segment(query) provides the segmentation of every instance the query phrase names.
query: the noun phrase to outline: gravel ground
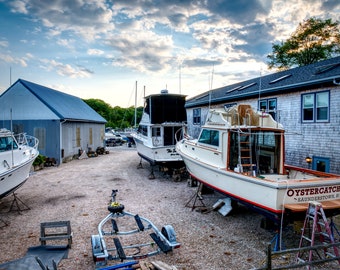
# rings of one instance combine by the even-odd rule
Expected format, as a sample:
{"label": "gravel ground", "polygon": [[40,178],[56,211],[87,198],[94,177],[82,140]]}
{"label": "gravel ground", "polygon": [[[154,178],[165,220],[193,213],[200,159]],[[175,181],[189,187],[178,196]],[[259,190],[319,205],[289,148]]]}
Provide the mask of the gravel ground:
{"label": "gravel ground", "polygon": [[[0,218],[10,225],[0,228],[0,264],[23,257],[29,247],[39,245],[40,227],[41,222],[69,220],[73,231],[73,243],[67,258],[62,260],[57,267],[61,270],[95,269],[92,257],[91,236],[98,233],[97,228],[98,224],[108,213],[107,207],[112,189],[118,189],[117,200],[125,206],[125,210],[139,215],[149,219],[159,228],[167,224],[174,226],[177,237],[177,241],[181,243],[181,247],[168,254],[162,254],[144,259],[147,261],[158,260],[182,270],[189,269],[255,269],[264,265],[267,246],[274,237],[274,232],[262,229],[260,225],[262,216],[247,210],[241,206],[236,213],[229,215],[225,217],[215,210],[205,214],[198,210],[201,208],[192,209],[192,197],[197,188],[189,187],[186,180],[176,181],[160,172],[155,170],[156,179],[149,180],[150,166],[143,160],[143,168],[137,168],[140,160],[134,148],[121,147],[110,148],[110,153],[93,158],[78,160],[73,160],[58,167],[50,167],[33,173],[28,180],[16,193],[21,200],[29,206],[29,210],[19,212],[15,211],[8,212],[12,201],[12,196],[5,197],[0,203]],[[209,208],[221,197],[217,194],[208,194],[203,196],[205,205]],[[289,244],[296,244],[300,236],[291,231],[286,233]]]}

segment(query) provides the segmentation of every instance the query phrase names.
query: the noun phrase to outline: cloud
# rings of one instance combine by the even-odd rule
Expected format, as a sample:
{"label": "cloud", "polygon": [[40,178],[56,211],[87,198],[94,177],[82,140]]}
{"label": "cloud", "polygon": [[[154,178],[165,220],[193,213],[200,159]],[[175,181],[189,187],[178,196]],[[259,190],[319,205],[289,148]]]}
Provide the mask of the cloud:
{"label": "cloud", "polygon": [[20,57],[12,57],[11,55],[7,54],[1,54],[0,52],[0,60],[1,60],[6,63],[14,64],[18,64],[23,67],[27,67],[27,62],[29,59],[30,58],[28,54],[26,57],[18,58]]}
{"label": "cloud", "polygon": [[54,71],[58,74],[62,76],[64,76],[72,78],[86,78],[91,77],[92,73],[94,72],[82,66],[78,66],[74,67],[72,65],[68,64],[64,64],[60,62],[54,61],[56,60],[41,59],[41,67],[46,70],[49,71]]}
{"label": "cloud", "polygon": [[259,15],[265,15],[269,13],[271,8],[272,1],[250,0],[226,1],[218,0],[213,1],[207,1],[204,6],[213,14],[220,17],[230,21],[231,23],[244,24],[250,23],[254,22]]}
{"label": "cloud", "polygon": [[115,34],[108,38],[106,42],[112,48],[115,53],[116,57],[112,64],[118,66],[123,66],[143,72],[150,72],[163,71],[170,67],[170,62],[173,58],[172,52],[173,42],[170,36],[156,35],[154,32],[143,29],[142,25],[138,25],[140,26],[117,35]]}
{"label": "cloud", "polygon": [[112,16],[112,11],[106,6],[104,1],[87,1],[86,3],[82,1],[65,1],[61,0],[49,1],[32,0],[30,1],[17,1],[10,3],[13,12],[27,14],[28,10],[31,16],[41,21],[45,27],[50,28],[51,32],[49,33],[60,33],[65,31],[69,31],[81,36],[87,40],[93,40],[102,34],[106,33],[114,28],[114,26],[111,22]]}
{"label": "cloud", "polygon": [[103,55],[105,52],[103,50],[95,49],[88,49],[87,52],[87,54],[92,55],[97,55],[95,56]]}
{"label": "cloud", "polygon": [[27,10],[25,1],[15,0],[17,1],[12,1],[10,4],[12,8],[11,9],[12,12],[17,13],[28,14],[28,10]]}
{"label": "cloud", "polygon": [[1,40],[0,43],[0,47],[8,47],[9,44],[8,41],[5,40]]}
{"label": "cloud", "polygon": [[206,58],[201,59],[197,58],[198,59],[190,59],[184,60],[182,65],[188,67],[211,67],[217,65],[219,65],[223,63],[223,61],[222,59],[214,60],[204,59]]}

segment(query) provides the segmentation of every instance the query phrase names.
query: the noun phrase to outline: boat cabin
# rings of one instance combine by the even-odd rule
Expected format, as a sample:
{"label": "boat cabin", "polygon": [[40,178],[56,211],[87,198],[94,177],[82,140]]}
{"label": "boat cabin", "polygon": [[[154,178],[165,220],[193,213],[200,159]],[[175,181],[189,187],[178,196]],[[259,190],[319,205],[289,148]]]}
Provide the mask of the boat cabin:
{"label": "boat cabin", "polygon": [[[233,108],[228,110],[213,110],[209,116],[210,118],[202,128],[197,143],[207,147],[207,151],[214,149],[216,157],[220,155],[221,161],[220,166],[235,172],[243,173],[254,176],[262,174],[284,174],[284,132],[281,126],[277,122],[272,119],[271,115],[264,113],[259,114],[252,111],[250,106],[244,105],[239,105],[237,109]],[[221,153],[227,153],[224,157]]]}

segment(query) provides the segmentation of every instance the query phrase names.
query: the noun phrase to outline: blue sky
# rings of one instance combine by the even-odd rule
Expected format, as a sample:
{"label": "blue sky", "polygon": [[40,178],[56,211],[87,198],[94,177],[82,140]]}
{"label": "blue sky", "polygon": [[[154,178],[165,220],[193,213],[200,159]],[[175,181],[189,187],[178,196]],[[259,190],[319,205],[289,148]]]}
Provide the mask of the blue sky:
{"label": "blue sky", "polygon": [[14,0],[8,1],[0,0],[0,94],[19,78],[43,85],[82,98],[96,98],[101,99],[113,106],[128,107],[135,104],[135,89],[137,80],[137,105],[143,105],[143,96],[159,92],[166,88],[172,93],[180,93],[191,97],[218,87],[253,78],[272,71],[267,70],[267,56],[272,50],[272,44],[287,39],[297,27],[300,22],[312,16],[324,19],[340,20],[340,1],[334,0],[171,0],[54,0]]}

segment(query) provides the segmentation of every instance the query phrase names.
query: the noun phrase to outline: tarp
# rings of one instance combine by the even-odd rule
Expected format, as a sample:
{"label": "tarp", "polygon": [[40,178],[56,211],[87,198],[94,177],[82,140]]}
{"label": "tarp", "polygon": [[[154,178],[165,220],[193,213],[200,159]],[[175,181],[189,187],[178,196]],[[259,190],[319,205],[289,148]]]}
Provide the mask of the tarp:
{"label": "tarp", "polygon": [[68,254],[68,246],[46,246],[40,245],[42,246],[37,246],[28,248],[26,255],[22,258],[1,264],[0,265],[0,269],[13,270],[42,270],[37,261],[36,258],[37,257],[40,259],[44,266],[48,266],[50,270],[53,269],[53,265],[52,261],[54,260],[57,265],[62,259],[67,258]]}

